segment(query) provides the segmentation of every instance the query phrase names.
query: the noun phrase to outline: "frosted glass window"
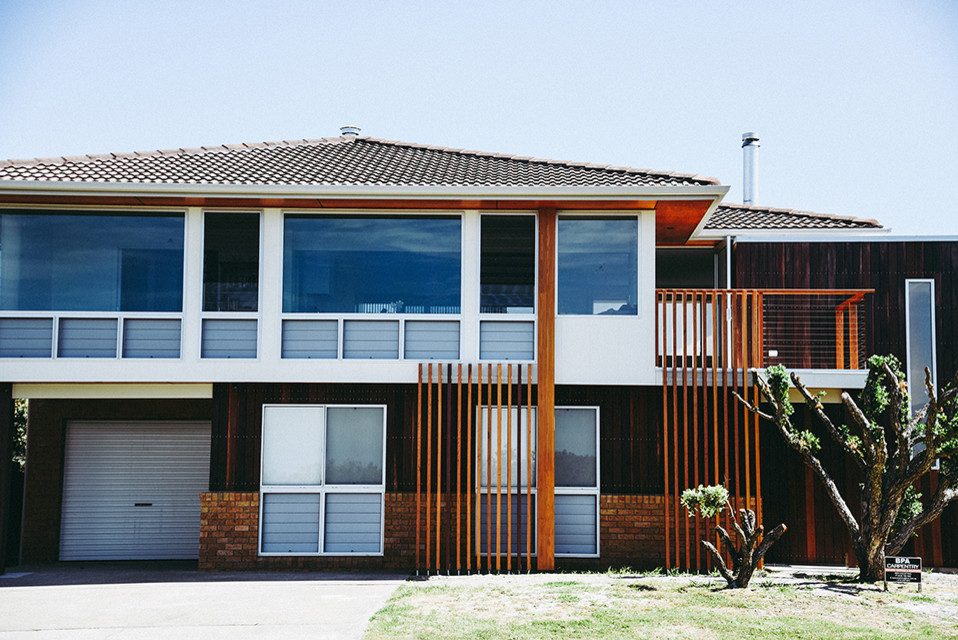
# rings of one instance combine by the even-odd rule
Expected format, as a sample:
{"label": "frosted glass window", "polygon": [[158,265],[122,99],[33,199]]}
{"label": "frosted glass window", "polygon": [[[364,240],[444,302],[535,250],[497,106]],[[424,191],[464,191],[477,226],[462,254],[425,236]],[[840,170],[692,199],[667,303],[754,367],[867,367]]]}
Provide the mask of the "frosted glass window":
{"label": "frosted glass window", "polygon": [[461,272],[461,221],[459,217],[355,216],[324,216],[286,215],[284,223],[283,312],[459,314],[460,310]]}
{"label": "frosted glass window", "polygon": [[0,310],[152,311],[157,312],[178,312],[182,310],[183,284],[184,219],[182,214],[127,214],[10,211],[0,214]]}
{"label": "frosted glass window", "polygon": [[326,484],[364,484],[378,485],[383,483],[384,411],[380,408],[329,408],[327,415]]}
{"label": "frosted glass window", "polygon": [[597,461],[596,432],[596,409],[556,409],[555,416],[555,486],[580,487],[597,487],[596,465]]}
{"label": "frosted glass window", "polygon": [[[479,431],[480,466],[478,470],[481,486],[495,488],[497,484],[496,480],[497,464],[500,464],[500,486],[507,487],[509,479],[508,474],[511,466],[511,475],[512,487],[522,486],[536,486],[536,410],[532,411],[531,431],[532,435],[530,443],[528,422],[526,409],[511,409],[511,441],[509,437],[508,422],[510,411],[503,408],[500,422],[498,410],[494,406],[491,411],[480,408],[482,425]],[[529,476],[527,461],[531,455],[531,480]],[[487,465],[491,462],[491,473]]]}
{"label": "frosted glass window", "polygon": [[924,384],[926,366],[931,371],[933,384],[936,376],[935,347],[934,289],[932,280],[907,280],[907,291],[906,321],[908,329],[907,378],[911,400],[912,411],[916,412],[927,404],[928,399]]}
{"label": "frosted glass window", "polygon": [[557,305],[559,314],[592,315],[638,315],[638,218],[571,218],[559,217],[557,224]]}
{"label": "frosted glass window", "polygon": [[262,481],[264,485],[320,485],[322,481],[322,455],[323,407],[299,407],[291,405],[279,407],[268,407],[264,408],[263,429],[263,464]]}

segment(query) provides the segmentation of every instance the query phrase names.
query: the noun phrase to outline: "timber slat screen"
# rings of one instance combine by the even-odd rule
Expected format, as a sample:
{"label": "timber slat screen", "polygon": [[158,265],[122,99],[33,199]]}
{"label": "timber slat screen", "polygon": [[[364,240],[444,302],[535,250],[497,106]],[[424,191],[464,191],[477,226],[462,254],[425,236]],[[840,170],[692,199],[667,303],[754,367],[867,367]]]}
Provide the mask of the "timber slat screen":
{"label": "timber slat screen", "polygon": [[759,419],[733,398],[736,393],[752,404],[761,401],[751,373],[771,364],[781,363],[794,368],[855,369],[864,368],[864,334],[862,304],[867,290],[727,290],[667,289],[657,290],[656,338],[657,364],[662,370],[662,423],[665,500],[666,567],[701,570],[711,565],[698,543],[722,519],[727,530],[730,521],[728,511],[707,523],[701,517],[688,518],[678,499],[684,490],[704,484],[724,484],[729,490],[733,509],[753,509],[762,523]]}
{"label": "timber slat screen", "polygon": [[527,364],[450,364],[428,363],[419,365],[416,435],[416,534],[415,549],[417,574],[510,571],[532,571],[535,544],[535,437],[533,384],[534,368]]}

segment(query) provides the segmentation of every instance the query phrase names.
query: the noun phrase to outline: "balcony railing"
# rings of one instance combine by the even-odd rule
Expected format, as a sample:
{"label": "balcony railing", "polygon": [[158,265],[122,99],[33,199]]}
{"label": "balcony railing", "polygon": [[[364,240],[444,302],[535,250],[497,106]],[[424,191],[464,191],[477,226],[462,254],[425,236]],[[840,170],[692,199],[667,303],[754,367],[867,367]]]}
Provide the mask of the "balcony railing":
{"label": "balcony railing", "polygon": [[781,363],[791,368],[837,370],[866,368],[864,306],[866,296],[874,290],[854,289],[836,290],[780,289],[769,290],[659,289],[657,293],[656,343],[657,366],[669,368],[691,367],[708,369],[731,368],[760,368]]}

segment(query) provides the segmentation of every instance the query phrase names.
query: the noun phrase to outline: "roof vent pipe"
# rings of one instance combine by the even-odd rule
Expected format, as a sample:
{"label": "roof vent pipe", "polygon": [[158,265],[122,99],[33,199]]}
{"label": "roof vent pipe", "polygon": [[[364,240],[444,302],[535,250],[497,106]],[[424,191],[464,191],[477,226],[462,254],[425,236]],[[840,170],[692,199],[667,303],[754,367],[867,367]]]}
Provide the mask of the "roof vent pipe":
{"label": "roof vent pipe", "polygon": [[340,126],[341,136],[346,137],[356,137],[360,134],[361,128],[354,126]]}
{"label": "roof vent pipe", "polygon": [[754,132],[747,132],[742,134],[742,145],[744,157],[743,172],[743,204],[748,205],[752,205],[756,203],[758,192],[758,184],[757,180],[759,139]]}

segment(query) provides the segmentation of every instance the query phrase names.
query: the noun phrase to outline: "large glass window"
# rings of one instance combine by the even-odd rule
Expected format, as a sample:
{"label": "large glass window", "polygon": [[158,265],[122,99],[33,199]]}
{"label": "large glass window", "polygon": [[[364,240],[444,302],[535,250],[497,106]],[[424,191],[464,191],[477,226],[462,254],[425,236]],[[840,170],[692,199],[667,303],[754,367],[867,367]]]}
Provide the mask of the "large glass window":
{"label": "large glass window", "polygon": [[557,261],[558,265],[557,304],[559,314],[590,315],[638,315],[638,218],[575,218],[559,217],[557,225]]}
{"label": "large glass window", "polygon": [[373,313],[459,313],[461,296],[461,219],[442,217],[324,216],[286,215],[284,230],[283,312]]}
{"label": "large glass window", "polygon": [[9,211],[0,214],[0,309],[39,311],[132,311],[177,312],[182,310],[183,274],[184,219],[182,214],[161,214],[42,212]]}
{"label": "large glass window", "polygon": [[265,554],[382,554],[385,441],[385,406],[346,407],[342,406],[283,405],[264,407],[263,420],[261,487],[262,492],[260,551]]}
{"label": "large glass window", "polygon": [[205,214],[204,239],[204,274],[203,311],[256,311],[258,306],[259,248],[259,236],[260,226],[258,213],[215,213]]}
{"label": "large glass window", "polygon": [[530,215],[482,215],[481,220],[480,305],[482,313],[534,313],[536,292],[535,217]]}

